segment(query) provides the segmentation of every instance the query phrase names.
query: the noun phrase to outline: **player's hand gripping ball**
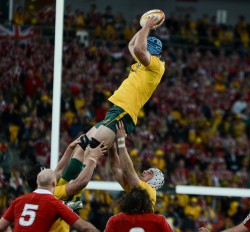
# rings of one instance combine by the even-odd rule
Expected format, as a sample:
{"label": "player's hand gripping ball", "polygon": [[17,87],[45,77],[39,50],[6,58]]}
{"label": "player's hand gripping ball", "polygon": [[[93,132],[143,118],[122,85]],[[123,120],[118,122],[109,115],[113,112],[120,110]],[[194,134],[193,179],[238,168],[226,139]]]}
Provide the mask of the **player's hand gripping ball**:
{"label": "player's hand gripping ball", "polygon": [[158,18],[159,19],[157,24],[155,25],[154,29],[158,28],[163,23],[165,19],[165,15],[164,12],[158,9],[152,9],[154,10],[150,10],[143,14],[140,19],[140,23],[141,27],[143,27],[148,18],[148,17],[153,16]]}

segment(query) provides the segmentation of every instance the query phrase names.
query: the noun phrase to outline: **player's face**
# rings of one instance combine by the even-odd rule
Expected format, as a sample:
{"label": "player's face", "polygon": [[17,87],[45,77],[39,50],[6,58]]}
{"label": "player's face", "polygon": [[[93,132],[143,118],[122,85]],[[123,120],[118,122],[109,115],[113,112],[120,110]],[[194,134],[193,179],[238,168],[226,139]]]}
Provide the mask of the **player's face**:
{"label": "player's face", "polygon": [[153,171],[149,169],[148,170],[144,170],[141,175],[141,178],[140,179],[146,182],[152,179],[154,175]]}

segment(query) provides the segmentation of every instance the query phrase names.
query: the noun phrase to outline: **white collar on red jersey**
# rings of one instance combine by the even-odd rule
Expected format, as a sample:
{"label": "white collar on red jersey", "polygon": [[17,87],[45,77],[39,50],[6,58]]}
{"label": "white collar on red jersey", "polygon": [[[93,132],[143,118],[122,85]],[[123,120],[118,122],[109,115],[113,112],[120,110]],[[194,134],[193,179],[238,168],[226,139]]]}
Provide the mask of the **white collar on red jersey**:
{"label": "white collar on red jersey", "polygon": [[43,189],[37,189],[33,192],[40,194],[49,194],[53,195],[50,191]]}

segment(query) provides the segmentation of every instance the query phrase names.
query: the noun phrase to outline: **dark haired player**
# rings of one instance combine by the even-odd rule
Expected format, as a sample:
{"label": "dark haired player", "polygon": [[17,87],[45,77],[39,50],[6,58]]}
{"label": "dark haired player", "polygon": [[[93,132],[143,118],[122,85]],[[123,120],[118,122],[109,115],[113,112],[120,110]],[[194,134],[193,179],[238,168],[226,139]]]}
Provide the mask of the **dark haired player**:
{"label": "dark haired player", "polygon": [[[81,139],[81,147],[85,150],[88,144],[93,148],[99,145],[102,140],[108,149],[113,145],[116,135],[116,126],[119,120],[122,120],[125,126],[127,135],[133,132],[137,123],[138,114],[144,105],[152,95],[162,79],[165,69],[165,62],[161,61],[160,58],[162,51],[162,44],[160,40],[154,37],[148,37],[150,32],[152,31],[159,22],[159,19],[155,17],[149,17],[145,24],[134,36],[129,43],[128,47],[131,54],[136,62],[131,66],[131,70],[127,78],[123,81],[121,85],[108,100],[113,104],[113,105],[106,115],[105,119],[90,129]],[[76,156],[78,150],[76,148]]]}

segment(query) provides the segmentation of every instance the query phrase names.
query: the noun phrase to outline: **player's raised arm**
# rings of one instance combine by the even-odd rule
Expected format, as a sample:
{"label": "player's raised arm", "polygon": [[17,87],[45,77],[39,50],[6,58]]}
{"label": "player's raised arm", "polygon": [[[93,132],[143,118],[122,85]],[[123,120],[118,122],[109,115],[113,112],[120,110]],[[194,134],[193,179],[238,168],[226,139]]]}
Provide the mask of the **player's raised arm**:
{"label": "player's raised arm", "polygon": [[79,219],[70,227],[72,227],[80,231],[89,232],[100,232],[99,230],[90,223],[81,219]]}
{"label": "player's raised arm", "polygon": [[[247,232],[250,230],[242,223],[234,227],[221,231],[222,232]],[[203,227],[202,227],[198,229],[198,232],[213,232],[207,228]]]}
{"label": "player's raised arm", "polygon": [[57,166],[54,171],[56,171],[55,172],[57,179],[58,180],[62,175],[70,160],[72,158],[73,152],[75,148],[79,143],[80,145],[80,139],[83,135],[80,136],[80,137],[75,140],[71,143],[69,145],[64,153],[62,157],[58,163]]}
{"label": "player's raised arm", "polygon": [[85,169],[81,172],[75,180],[71,182],[66,185],[66,190],[67,196],[69,196],[73,195],[77,192],[86,187],[90,180],[93,174],[95,168],[97,164],[99,158],[107,151],[107,147],[103,145],[103,141],[98,147],[94,148],[93,149],[88,146],[86,150],[84,151],[88,153],[88,155],[86,155],[87,159],[86,161],[86,165]]}
{"label": "player's raised arm", "polygon": [[137,186],[139,182],[139,178],[134,168],[133,163],[127,151],[127,149],[125,143],[126,133],[124,125],[122,121],[119,121],[118,125],[116,126],[117,130],[117,134],[118,148],[119,155],[121,168],[123,173],[124,178],[128,183],[130,187],[131,188]]}
{"label": "player's raised arm", "polygon": [[128,50],[129,48],[130,53],[135,60],[136,60],[136,58],[134,52],[134,47],[136,39],[138,35],[138,31],[132,38],[129,43],[128,46]]}
{"label": "player's raised arm", "polygon": [[114,145],[109,150],[109,159],[111,170],[115,178],[124,189],[127,184],[126,180],[124,178],[122,169],[120,163],[120,159],[118,155],[117,150],[114,143]]}
{"label": "player's raised arm", "polygon": [[157,17],[152,16],[150,17],[149,17],[144,26],[138,31],[134,45],[134,54],[140,62],[142,64],[145,66],[148,66],[150,62],[150,54],[147,49],[147,38],[151,30],[154,29],[155,25],[157,24],[159,20]]}

